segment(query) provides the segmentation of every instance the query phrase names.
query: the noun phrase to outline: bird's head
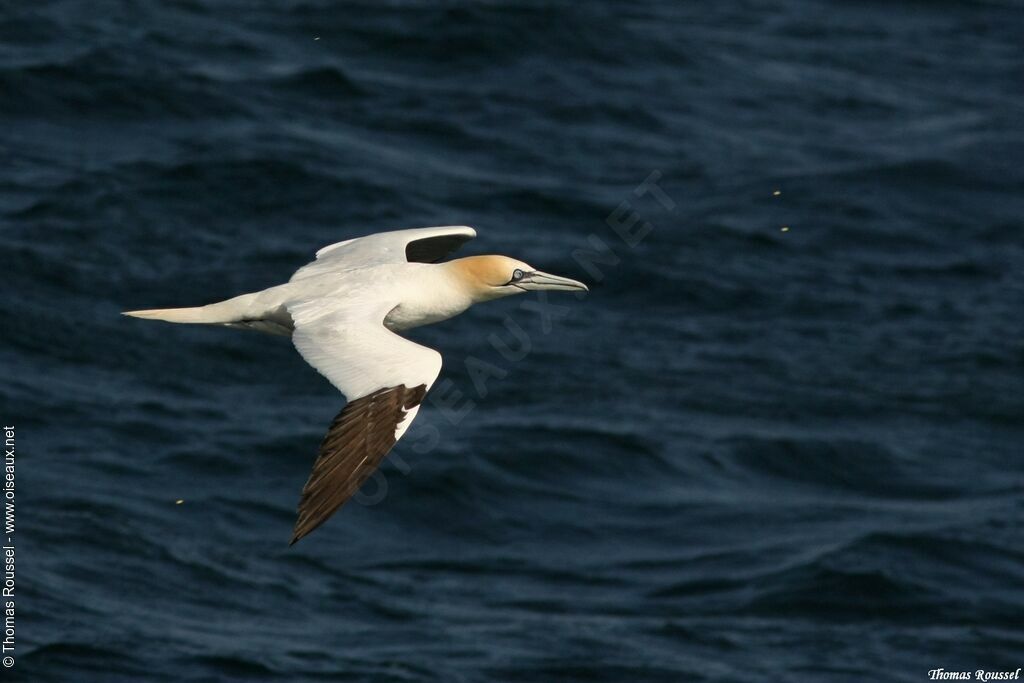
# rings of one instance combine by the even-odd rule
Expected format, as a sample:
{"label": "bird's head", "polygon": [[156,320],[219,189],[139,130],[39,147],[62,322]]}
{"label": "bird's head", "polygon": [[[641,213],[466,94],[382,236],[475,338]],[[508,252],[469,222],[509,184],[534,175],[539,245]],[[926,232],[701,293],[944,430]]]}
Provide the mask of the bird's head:
{"label": "bird's head", "polygon": [[588,291],[587,286],[578,281],[542,272],[523,262],[508,257],[495,255],[469,257],[453,260],[446,264],[463,286],[467,288],[475,302],[485,301],[536,290],[575,291]]}

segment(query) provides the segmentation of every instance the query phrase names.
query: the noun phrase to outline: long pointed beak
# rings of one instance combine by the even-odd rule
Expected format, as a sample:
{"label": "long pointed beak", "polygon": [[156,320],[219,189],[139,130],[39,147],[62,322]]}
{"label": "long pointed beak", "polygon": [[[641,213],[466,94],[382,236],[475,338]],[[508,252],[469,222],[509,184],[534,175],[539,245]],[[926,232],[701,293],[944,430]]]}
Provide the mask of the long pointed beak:
{"label": "long pointed beak", "polygon": [[544,290],[567,291],[589,291],[588,287],[581,282],[568,278],[558,276],[538,271],[534,271],[525,274],[523,278],[515,284],[525,290]]}

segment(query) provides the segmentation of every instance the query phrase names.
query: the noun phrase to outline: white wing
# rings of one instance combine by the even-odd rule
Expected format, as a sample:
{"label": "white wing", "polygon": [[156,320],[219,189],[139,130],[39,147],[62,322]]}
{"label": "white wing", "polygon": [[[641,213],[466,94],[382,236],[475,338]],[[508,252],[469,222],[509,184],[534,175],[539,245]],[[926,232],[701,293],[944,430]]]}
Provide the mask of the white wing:
{"label": "white wing", "polygon": [[331,425],[320,447],[319,454],[301,497],[292,544],[319,526],[350,498],[373,472],[411,423],[425,394],[439,374],[442,362],[440,354],[392,333],[382,325],[388,311],[383,307],[344,303],[325,307],[320,299],[289,305],[289,311],[294,321],[293,341],[301,356],[347,396],[348,402]]}
{"label": "white wing", "polygon": [[293,342],[304,359],[324,376],[351,401],[383,388],[404,384],[410,388],[422,384],[430,386],[439,374],[442,362],[439,352],[410,341],[383,327],[383,321],[391,307],[340,304],[325,309],[315,302],[288,305],[294,323]]}
{"label": "white wing", "polygon": [[444,226],[401,230],[379,233],[335,243],[322,248],[316,254],[316,260],[302,267],[293,274],[291,282],[322,274],[381,264],[416,262],[430,263],[439,261],[476,236],[476,230],[467,226]]}

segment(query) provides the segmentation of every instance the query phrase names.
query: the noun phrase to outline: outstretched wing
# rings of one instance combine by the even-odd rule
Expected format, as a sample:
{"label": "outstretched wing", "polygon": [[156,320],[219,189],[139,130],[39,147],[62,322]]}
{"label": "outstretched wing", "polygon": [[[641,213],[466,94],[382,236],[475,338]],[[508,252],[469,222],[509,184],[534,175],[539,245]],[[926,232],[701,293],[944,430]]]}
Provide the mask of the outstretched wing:
{"label": "outstretched wing", "polygon": [[476,230],[467,226],[444,226],[401,230],[380,233],[336,243],[322,248],[316,254],[316,260],[302,267],[293,274],[291,282],[330,272],[344,271],[352,268],[391,263],[421,262],[426,263],[438,262],[476,236]]}
{"label": "outstretched wing", "polygon": [[348,403],[331,424],[322,442],[312,472],[303,489],[292,539],[293,544],[319,526],[349,499],[373,472],[412,422],[426,393],[440,372],[441,356],[437,352],[396,335],[382,325],[388,311],[356,306],[338,307],[327,311],[313,302],[288,306],[295,324],[293,342],[304,359],[322,374],[347,397]]}

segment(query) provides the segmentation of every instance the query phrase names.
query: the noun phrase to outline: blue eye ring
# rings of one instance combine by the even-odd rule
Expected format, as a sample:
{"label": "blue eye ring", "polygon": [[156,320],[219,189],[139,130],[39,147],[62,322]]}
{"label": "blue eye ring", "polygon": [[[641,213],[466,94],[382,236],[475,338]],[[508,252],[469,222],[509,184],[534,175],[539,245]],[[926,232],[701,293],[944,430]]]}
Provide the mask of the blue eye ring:
{"label": "blue eye ring", "polygon": [[524,271],[518,268],[513,271],[511,282],[516,282],[522,279],[525,275]]}

